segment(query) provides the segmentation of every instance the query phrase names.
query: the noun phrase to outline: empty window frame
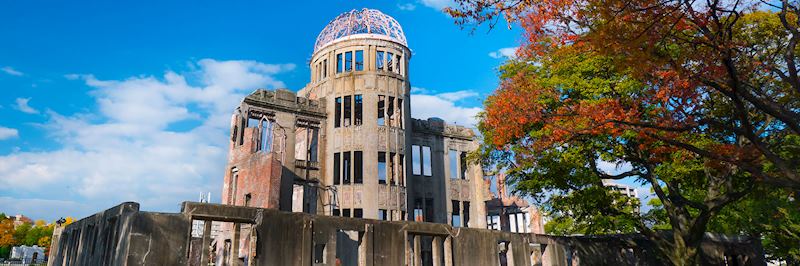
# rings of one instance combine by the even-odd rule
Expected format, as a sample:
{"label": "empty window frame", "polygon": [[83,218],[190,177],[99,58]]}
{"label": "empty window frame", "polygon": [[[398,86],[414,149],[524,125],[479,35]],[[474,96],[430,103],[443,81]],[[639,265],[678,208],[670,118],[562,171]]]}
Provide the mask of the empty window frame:
{"label": "empty window frame", "polygon": [[387,112],[388,125],[393,126],[395,126],[394,114],[394,110],[395,104],[394,105],[395,97],[388,96],[388,100],[389,98]]}
{"label": "empty window frame", "polygon": [[349,209],[343,209],[342,211],[342,215],[340,216],[347,217],[351,217],[351,210]]}
{"label": "empty window frame", "polygon": [[346,184],[350,184],[351,182],[351,175],[350,170],[351,160],[350,162],[351,156],[350,158],[351,154],[350,152],[343,152],[343,160],[342,164],[343,172],[343,183]]}
{"label": "empty window frame", "polygon": [[341,119],[342,113],[341,115],[342,101],[342,97],[338,97],[336,98],[335,99],[335,116],[334,127],[337,128],[341,126]]}
{"label": "empty window frame", "polygon": [[381,184],[386,184],[387,173],[386,160],[386,153],[384,152],[378,152],[378,183]]}
{"label": "empty window frame", "polygon": [[336,244],[335,257],[336,265],[359,265],[360,257],[360,253],[364,232],[345,230],[337,230],[336,239]]}
{"label": "empty window frame", "polygon": [[459,165],[458,158],[459,160],[458,154],[459,156],[458,151],[454,150],[455,149],[450,149],[448,153],[449,173],[451,179],[459,179],[459,173],[458,169]]}
{"label": "empty window frame", "polygon": [[363,50],[358,50],[356,51],[355,52],[355,70],[358,71],[363,71],[364,69]]}
{"label": "empty window frame", "polygon": [[343,61],[343,55],[340,53],[336,55],[337,60],[336,63],[336,73],[342,73],[343,71],[343,64],[342,59]]}
{"label": "empty window frame", "polygon": [[247,120],[247,128],[255,128],[255,132],[253,133],[254,147],[254,151],[271,152],[272,138],[272,122],[267,119],[261,119],[252,117]]}
{"label": "empty window frame", "polygon": [[304,127],[297,127],[295,134],[296,134],[295,141],[295,159],[300,160],[314,162],[318,162],[318,128]]}
{"label": "empty window frame", "polygon": [[395,71],[393,69],[393,57],[394,57],[393,53],[389,52],[387,52],[387,62],[386,67],[387,65],[387,71],[391,72]]}
{"label": "empty window frame", "polygon": [[350,52],[345,52],[345,72],[349,72],[352,71],[353,63],[353,52],[349,51]]}
{"label": "empty window frame", "polygon": [[381,71],[385,70],[384,69],[385,53],[384,51],[377,51],[376,56],[376,70]]}
{"label": "empty window frame", "polygon": [[361,151],[354,151],[354,183],[359,184],[363,183],[363,152]]}
{"label": "empty window frame", "polygon": [[460,170],[461,179],[465,179],[464,180],[468,179],[467,174],[467,168],[468,170],[467,161],[467,153],[465,152],[460,152],[460,156],[459,160],[460,162],[460,166],[461,172]]}
{"label": "empty window frame", "polygon": [[385,125],[385,108],[386,96],[380,95],[378,96],[377,113],[377,123],[380,127],[381,126]]}
{"label": "empty window frame", "polygon": [[404,179],[404,174],[405,170],[404,165],[404,155],[400,154],[399,156],[398,163],[398,169],[399,169],[397,174],[398,176],[397,180],[397,185],[404,186],[405,186]]}
{"label": "empty window frame", "polygon": [[421,153],[421,147],[417,145],[412,145],[412,174],[415,175],[420,175],[422,174]]}
{"label": "empty window frame", "polygon": [[424,208],[425,214],[425,221],[428,222],[434,222],[434,209],[433,198],[425,198],[425,204]]}
{"label": "empty window frame", "polygon": [[333,171],[334,177],[333,184],[338,186],[341,182],[341,178],[340,180],[341,174],[341,160],[340,162],[341,157],[340,153],[334,153],[333,160]]}
{"label": "empty window frame", "polygon": [[352,104],[352,96],[344,96],[344,118],[343,125],[346,127],[351,125],[352,113],[352,108],[351,110]]}
{"label": "empty window frame", "polygon": [[464,201],[462,202],[463,208],[463,223],[462,223],[464,227],[469,227],[470,223],[470,202],[468,201]]}
{"label": "empty window frame", "polygon": [[452,207],[451,216],[451,225],[454,227],[461,227],[461,209],[460,202],[456,200],[451,200],[451,209]]}
{"label": "empty window frame", "polygon": [[228,200],[227,204],[231,205],[235,205],[236,195],[237,191],[238,177],[238,168],[234,167],[231,169],[231,173],[228,188]]}
{"label": "empty window frame", "polygon": [[388,183],[391,184],[395,184],[396,180],[396,166],[395,161],[396,153],[389,153],[387,169],[387,175]]}
{"label": "empty window frame", "polygon": [[363,210],[360,208],[356,208],[354,209],[353,210],[353,217],[356,218],[363,218]]}
{"label": "empty window frame", "polygon": [[327,59],[324,59],[323,62],[323,78],[326,78],[327,76],[327,70],[328,68]]}
{"label": "empty window frame", "polygon": [[421,222],[425,220],[424,214],[423,212],[422,199],[420,198],[416,198],[414,204],[414,211],[413,213],[414,217],[414,221]]}
{"label": "empty window frame", "polygon": [[432,176],[431,154],[431,148],[427,146],[422,146],[422,158],[423,166],[422,164],[423,175],[426,176]]}
{"label": "empty window frame", "polygon": [[403,121],[404,117],[403,110],[403,100],[402,98],[398,98],[397,101],[397,107],[398,113],[397,111],[398,122],[397,124],[399,128],[403,129]]}
{"label": "empty window frame", "polygon": [[388,217],[387,210],[385,209],[379,209],[378,212],[378,220],[389,220],[389,215]]}
{"label": "empty window frame", "polygon": [[398,74],[401,74],[401,56],[399,55],[395,55],[395,59],[394,62],[395,66],[394,68],[394,72]]}
{"label": "empty window frame", "polygon": [[354,95],[354,102],[355,112],[354,125],[359,126],[357,125],[362,125],[363,117],[363,96],[359,94],[360,95]]}

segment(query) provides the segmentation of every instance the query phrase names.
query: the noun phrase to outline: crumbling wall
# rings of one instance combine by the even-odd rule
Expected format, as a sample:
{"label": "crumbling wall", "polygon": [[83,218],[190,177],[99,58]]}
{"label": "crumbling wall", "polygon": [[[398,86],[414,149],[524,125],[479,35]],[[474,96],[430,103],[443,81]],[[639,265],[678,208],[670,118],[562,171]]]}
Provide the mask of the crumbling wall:
{"label": "crumbling wall", "polygon": [[[62,231],[53,250],[49,265],[207,265],[210,261],[218,265],[353,265],[366,266],[389,265],[508,265],[513,266],[548,265],[661,265],[648,250],[648,243],[641,235],[576,236],[564,237],[534,234],[522,234],[475,228],[455,228],[445,224],[398,221],[384,221],[282,212],[278,210],[204,203],[184,202],[181,213],[163,213],[139,212],[137,203],[125,203],[68,225]],[[709,235],[703,246],[704,264],[712,265],[765,265],[763,253],[758,240],[745,237],[728,237]],[[228,243],[236,243],[226,258],[212,258],[211,246],[215,244],[207,233],[200,239],[189,237],[193,219],[207,222],[206,233],[210,231],[212,221],[232,224],[237,229]],[[192,262],[189,249],[200,256],[199,260]]]}

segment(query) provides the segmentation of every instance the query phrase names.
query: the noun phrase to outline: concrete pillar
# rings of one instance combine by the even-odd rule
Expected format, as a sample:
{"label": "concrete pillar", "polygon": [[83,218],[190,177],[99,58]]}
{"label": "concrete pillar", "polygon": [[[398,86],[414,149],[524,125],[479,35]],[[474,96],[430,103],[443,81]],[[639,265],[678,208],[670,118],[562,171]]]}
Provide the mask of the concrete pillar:
{"label": "concrete pillar", "polygon": [[204,227],[202,245],[201,250],[200,261],[200,265],[208,265],[209,261],[210,246],[211,240],[211,228],[212,222],[210,221],[204,221]]}
{"label": "concrete pillar", "polygon": [[227,264],[234,266],[240,266],[241,264],[239,258],[240,253],[239,250],[240,242],[240,238],[241,224],[239,223],[234,223],[233,227],[233,231],[232,244],[230,260]]}
{"label": "concrete pillar", "polygon": [[433,237],[432,244],[432,254],[433,266],[443,266],[441,265],[442,257],[442,237],[436,236],[437,237]]}
{"label": "concrete pillar", "polygon": [[414,253],[413,260],[414,258],[414,266],[420,266],[422,265],[421,248],[421,236],[417,235],[414,235],[413,243],[414,245],[413,251]]}
{"label": "concrete pillar", "polygon": [[452,266],[454,265],[452,251],[452,241],[453,243],[452,237],[449,236],[445,238],[444,243],[444,265],[447,266]]}

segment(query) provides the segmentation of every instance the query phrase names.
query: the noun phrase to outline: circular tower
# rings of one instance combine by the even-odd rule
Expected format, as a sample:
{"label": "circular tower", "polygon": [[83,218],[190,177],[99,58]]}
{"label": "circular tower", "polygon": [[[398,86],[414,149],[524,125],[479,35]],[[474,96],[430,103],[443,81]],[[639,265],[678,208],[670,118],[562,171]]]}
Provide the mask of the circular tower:
{"label": "circular tower", "polygon": [[401,26],[395,19],[377,10],[363,9],[349,11],[338,16],[329,23],[317,37],[310,63],[311,81],[299,94],[312,99],[319,99],[325,101],[327,114],[324,147],[323,184],[331,187],[328,197],[322,197],[322,213],[328,215],[391,220],[403,220],[406,216],[406,128],[410,127],[408,65],[411,54]]}

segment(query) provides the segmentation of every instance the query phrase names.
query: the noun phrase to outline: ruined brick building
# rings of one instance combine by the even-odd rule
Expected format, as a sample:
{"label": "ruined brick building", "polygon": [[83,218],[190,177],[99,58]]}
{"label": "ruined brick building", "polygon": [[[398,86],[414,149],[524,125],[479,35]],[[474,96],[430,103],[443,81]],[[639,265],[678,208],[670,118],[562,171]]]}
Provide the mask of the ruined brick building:
{"label": "ruined brick building", "polygon": [[455,226],[487,228],[485,201],[489,200],[481,166],[467,161],[467,153],[477,148],[476,135],[470,128],[449,124],[437,118],[422,120],[411,118],[410,82],[409,71],[411,56],[402,28],[396,20],[376,10],[364,9],[343,13],[328,24],[318,36],[310,61],[311,81],[296,94],[288,90],[257,90],[245,98],[233,114],[231,125],[230,155],[222,195],[223,204],[260,207],[315,214],[396,221],[409,220],[451,224]]}
{"label": "ruined brick building", "polygon": [[[230,152],[225,173],[221,205],[202,202],[183,202],[180,214],[139,211],[139,203],[126,202],[55,230],[48,265],[295,265],[299,266],[380,265],[432,266],[477,265],[524,266],[555,265],[664,265],[652,254],[652,244],[640,235],[570,236],[543,235],[540,214],[524,200],[507,194],[501,174],[496,180],[498,193],[493,195],[481,167],[467,160],[467,153],[479,147],[472,129],[446,123],[438,118],[412,119],[408,69],[411,53],[400,25],[392,18],[376,10],[363,9],[343,13],[328,24],[318,36],[310,62],[312,80],[296,93],[285,89],[255,91],[243,99],[231,118]],[[731,237],[708,234],[702,246],[704,263],[708,265],[766,265],[759,240],[748,237]]]}

